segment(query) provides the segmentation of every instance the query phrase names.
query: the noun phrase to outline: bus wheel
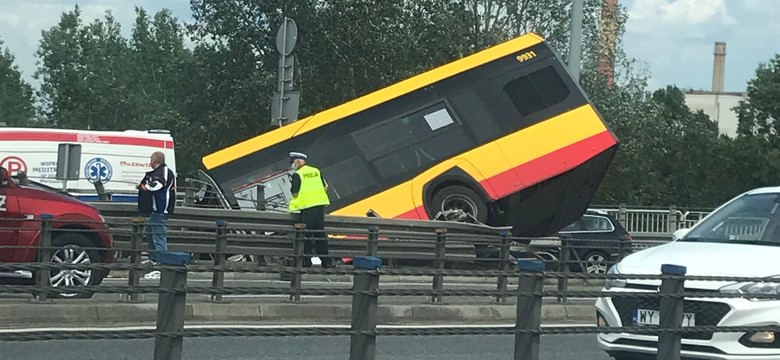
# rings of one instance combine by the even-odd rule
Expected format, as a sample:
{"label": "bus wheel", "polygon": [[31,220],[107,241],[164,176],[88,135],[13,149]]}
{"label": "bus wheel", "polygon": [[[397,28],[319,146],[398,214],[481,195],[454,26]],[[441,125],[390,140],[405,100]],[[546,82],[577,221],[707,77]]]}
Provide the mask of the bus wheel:
{"label": "bus wheel", "polygon": [[461,210],[472,216],[480,222],[485,223],[488,217],[488,210],[486,204],[476,192],[468,187],[455,185],[446,187],[440,190],[434,195],[431,208],[434,216],[441,211],[454,210]]}

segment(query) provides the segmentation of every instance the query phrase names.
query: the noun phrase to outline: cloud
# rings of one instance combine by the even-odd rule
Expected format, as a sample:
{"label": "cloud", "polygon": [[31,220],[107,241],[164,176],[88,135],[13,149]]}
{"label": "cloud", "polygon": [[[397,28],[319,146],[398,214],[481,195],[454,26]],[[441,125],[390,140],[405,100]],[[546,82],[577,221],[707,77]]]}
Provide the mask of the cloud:
{"label": "cloud", "polygon": [[626,25],[626,33],[623,43],[628,55],[648,62],[652,76],[651,83],[660,86],[671,84],[686,88],[706,89],[711,86],[713,46],[716,41],[732,41],[736,30],[748,20],[731,6],[739,3],[725,0],[629,0],[623,4],[627,7],[629,18]]}
{"label": "cloud", "polygon": [[777,0],[739,0],[739,6],[743,9],[749,11],[761,13],[780,13],[780,7],[777,6]]}
{"label": "cloud", "polygon": [[740,0],[738,9],[744,12],[746,16],[752,17],[755,21],[746,22],[736,30],[747,42],[756,37],[766,33],[775,34],[780,33],[780,24],[777,20],[780,16],[780,1],[772,0]]}
{"label": "cloud", "polygon": [[[57,24],[62,13],[74,10],[76,4],[67,4],[60,1],[53,1],[40,0],[36,1],[7,1],[0,3],[0,28],[4,37],[14,37],[29,43],[37,43],[41,36],[41,31],[46,30]],[[95,18],[102,18],[107,10],[113,10],[117,9],[112,1],[106,1],[99,3],[81,5],[82,17],[87,23]]]}
{"label": "cloud", "polygon": [[692,28],[705,24],[717,24],[721,26],[732,26],[737,24],[736,19],[728,13],[725,0],[635,0],[629,11],[629,19],[626,28],[633,32],[648,33],[666,29],[666,25],[672,24],[677,28]]}

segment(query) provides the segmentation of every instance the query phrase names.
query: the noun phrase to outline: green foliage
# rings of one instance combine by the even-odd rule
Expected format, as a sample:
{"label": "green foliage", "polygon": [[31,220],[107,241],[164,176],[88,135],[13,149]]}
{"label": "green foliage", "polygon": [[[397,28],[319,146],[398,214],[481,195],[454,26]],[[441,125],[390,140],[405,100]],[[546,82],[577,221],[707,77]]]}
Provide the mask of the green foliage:
{"label": "green foliage", "polygon": [[18,68],[18,66],[14,64],[15,58],[9,50],[3,47],[3,42],[0,38],[0,122],[4,123],[8,126],[25,126],[34,120],[33,92],[32,88],[28,83],[22,79],[22,75]]}
{"label": "green foliage", "polygon": [[739,181],[740,188],[749,188],[772,185],[777,185],[780,172],[780,110],[780,54],[776,54],[768,63],[760,64],[755,73],[755,77],[748,82],[746,99],[740,102],[736,109],[739,118],[738,135],[734,142],[733,147],[734,160],[732,164],[733,171]]}
{"label": "green foliage", "polygon": [[83,25],[80,8],[76,7],[73,11],[63,14],[59,24],[44,33],[36,55],[42,60],[35,77],[41,81],[40,95],[44,103],[43,111],[58,127],[104,130],[122,129],[135,119],[128,119],[126,114],[131,114],[128,89],[133,75],[129,70],[130,64],[128,44],[120,32],[120,25],[109,12],[103,19],[97,19],[87,25]]}
{"label": "green foliage", "polygon": [[759,65],[754,79],[749,81],[747,89],[748,99],[741,101],[737,108],[739,123],[738,133],[743,136],[753,136],[765,139],[776,146],[780,145],[780,100],[780,53],[767,63]]}

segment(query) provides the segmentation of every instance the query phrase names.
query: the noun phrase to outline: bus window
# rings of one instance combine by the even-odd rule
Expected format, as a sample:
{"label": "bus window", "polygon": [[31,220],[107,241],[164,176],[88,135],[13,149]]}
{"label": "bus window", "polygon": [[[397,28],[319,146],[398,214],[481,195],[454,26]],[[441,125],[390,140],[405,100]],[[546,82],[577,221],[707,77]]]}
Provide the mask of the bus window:
{"label": "bus window", "polygon": [[465,126],[478,143],[486,143],[500,137],[502,134],[497,122],[493,120],[495,117],[485,105],[484,101],[479,96],[475,90],[471,90],[457,95],[451,98],[451,103],[456,113],[459,114]]}
{"label": "bus window", "polygon": [[343,199],[355,195],[359,198],[366,196],[367,192],[375,183],[365,164],[357,154],[348,158],[326,167],[322,169],[323,176],[328,183],[332,201]]}
{"label": "bus window", "polygon": [[453,126],[455,123],[451,114],[443,102],[434,105],[406,116],[389,120],[366,129],[355,132],[353,136],[358,146],[369,161],[410,147],[434,135],[434,133],[442,132]]}
{"label": "bus window", "polygon": [[569,96],[570,91],[556,71],[553,66],[549,66],[525,76],[520,77],[507,83],[503,88],[521,115],[527,116],[562,102]]}
{"label": "bus window", "polygon": [[486,81],[489,90],[480,96],[487,106],[495,111],[493,119],[501,128],[505,132],[513,132],[541,122],[587,103],[587,101],[574,84],[566,76],[565,71],[555,59],[548,59],[518,69],[514,71],[497,76]]}
{"label": "bus window", "polygon": [[408,115],[381,123],[371,128],[355,132],[354,137],[356,142],[368,161],[372,163],[383,180],[388,181],[402,177],[412,178],[408,176],[473,146],[473,142],[460,125],[459,121],[454,117],[452,112],[444,102],[440,102]]}

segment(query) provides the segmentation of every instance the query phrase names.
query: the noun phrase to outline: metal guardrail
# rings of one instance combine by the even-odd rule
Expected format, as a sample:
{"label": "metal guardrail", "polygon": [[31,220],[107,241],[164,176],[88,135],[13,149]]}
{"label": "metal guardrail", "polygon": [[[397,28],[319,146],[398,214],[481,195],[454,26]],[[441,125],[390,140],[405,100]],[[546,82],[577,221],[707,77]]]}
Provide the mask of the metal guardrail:
{"label": "metal guardrail", "polygon": [[[292,243],[292,264],[282,266],[262,266],[254,264],[227,264],[224,256],[231,242],[226,222],[216,223],[212,235],[216,259],[213,264],[203,265],[193,261],[189,253],[174,252],[161,255],[159,265],[140,264],[140,249],[145,227],[139,218],[129,226],[134,254],[130,264],[80,263],[51,262],[52,253],[61,250],[56,245],[57,221],[44,217],[40,222],[40,243],[37,263],[0,263],[0,272],[26,270],[36,274],[35,285],[0,285],[0,293],[34,293],[36,302],[48,302],[51,295],[82,293],[126,294],[131,298],[140,294],[160,294],[157,303],[157,326],[155,331],[61,331],[14,333],[0,333],[0,341],[29,341],[52,339],[155,338],[154,359],[182,359],[183,337],[224,336],[244,336],[347,335],[351,337],[350,359],[375,359],[375,343],[378,336],[407,335],[471,335],[498,334],[513,335],[515,359],[538,360],[540,336],[550,334],[642,334],[651,336],[650,341],[657,344],[658,359],[679,359],[682,339],[723,332],[780,331],[780,326],[721,327],[702,320],[703,325],[683,326],[684,310],[689,299],[710,301],[725,298],[743,298],[780,299],[779,294],[752,294],[707,292],[685,289],[685,281],[778,282],[772,278],[702,277],[685,276],[684,267],[663,266],[661,275],[599,275],[570,273],[568,254],[557,261],[563,267],[549,271],[556,262],[527,259],[513,260],[511,254],[512,246],[534,246],[512,244],[513,239],[505,232],[496,237],[466,238],[440,230],[433,234],[434,252],[426,256],[433,264],[411,269],[386,268],[380,255],[383,242],[399,242],[415,240],[384,238],[386,232],[371,228],[361,243],[365,246],[351,265],[333,269],[302,268],[303,248],[306,236],[304,227],[295,226],[291,235],[282,239]],[[222,296],[228,294],[286,294],[294,304],[309,295],[352,296],[351,328],[326,328],[254,329],[250,328],[184,329],[187,294],[209,294],[215,304],[222,303]],[[512,298],[516,303],[515,326],[440,327],[433,329],[378,328],[378,297],[403,297],[424,295],[433,303],[441,302],[444,297],[487,296],[500,305]],[[641,326],[628,323],[601,324],[596,327],[560,327],[542,328],[541,323],[543,297],[556,297],[562,302],[575,298],[594,298],[646,300],[647,306],[662,313],[659,324]],[[476,241],[498,244],[500,248],[498,258],[488,263],[494,269],[470,270],[447,269],[446,264],[460,259],[447,255],[447,243],[472,243]],[[131,271],[127,285],[52,286],[52,281],[64,271]],[[642,280],[660,284],[660,291],[617,291],[569,290],[566,285],[569,279],[605,281],[612,280]],[[287,274],[291,279],[290,288],[264,286],[224,286],[224,274],[232,272]],[[344,274],[353,276],[353,288],[304,289],[300,280],[304,274]],[[442,282],[445,277],[475,276],[475,274],[496,278],[496,290],[445,289]],[[428,276],[433,280],[430,289],[396,288],[379,288],[379,277],[392,275],[411,275]],[[205,272],[214,274],[212,287],[186,286],[188,273]],[[139,286],[138,275],[153,270],[162,271],[159,286]],[[697,315],[704,319],[715,318],[703,306]],[[246,236],[267,242],[272,235],[255,234]],[[563,238],[562,249],[575,249],[575,244]],[[557,288],[545,288],[545,280],[558,280]],[[509,289],[510,280],[517,280],[517,289]],[[619,246],[618,253],[627,251]]]}
{"label": "metal guardrail", "polygon": [[[430,265],[437,269],[452,268],[470,269],[477,276],[485,269],[505,269],[507,264],[519,258],[531,258],[543,261],[550,268],[566,272],[573,271],[605,273],[610,266],[632,251],[631,243],[624,241],[590,239],[586,241],[566,238],[512,238],[506,229],[494,229],[464,223],[369,219],[376,224],[365,226],[354,218],[339,219],[331,218],[327,227],[329,256],[341,261],[367,254],[381,256],[390,267]],[[197,254],[208,254],[207,260],[218,266],[226,264],[229,257],[236,254],[255,256],[256,261],[246,266],[291,267],[301,269],[304,257],[319,256],[304,249],[309,235],[303,224],[294,224],[289,217],[272,215],[279,222],[268,224],[249,222],[206,221],[182,219],[168,220],[168,250]],[[37,244],[0,247],[4,251],[31,250],[38,253],[38,261],[51,261],[52,254],[68,246],[74,246],[89,252],[123,254],[113,259],[140,266],[150,230],[143,218],[106,217],[105,228],[112,234],[113,246],[110,250],[101,247],[85,248],[83,243],[59,243],[59,247],[52,245],[53,237],[71,234],[89,235],[94,231],[73,228],[69,221],[53,219],[44,216],[39,219],[26,220],[28,224],[18,229],[23,238],[39,235]],[[129,285],[138,284],[140,273],[130,273]],[[300,290],[300,281],[293,278],[289,283],[293,292]],[[214,289],[221,287],[220,274],[214,273]],[[568,285],[568,279],[560,278],[557,286],[564,290]],[[90,262],[105,261],[104,256],[99,256]],[[433,279],[434,286],[442,286],[439,280]],[[40,285],[49,283],[44,279],[38,279]],[[251,213],[257,216],[268,217],[268,214]],[[600,254],[590,259],[587,254]],[[106,204],[120,208],[122,204]],[[500,288],[503,279],[496,283]],[[237,212],[225,211],[230,215]]]}
{"label": "metal guardrail", "polygon": [[[173,225],[199,224],[202,229],[214,229],[214,219],[220,219],[228,222],[235,229],[230,232],[231,238],[240,237],[244,234],[273,233],[285,234],[290,231],[290,225],[296,220],[294,215],[282,212],[242,211],[203,207],[180,206],[176,210]],[[510,227],[498,228],[476,224],[442,221],[385,219],[372,217],[361,218],[353,217],[326,215],[326,228],[337,231],[350,230],[361,232],[363,237],[369,226],[376,226],[386,231],[424,231],[430,234],[441,228],[448,230],[450,234],[496,236]],[[670,221],[668,215],[672,213],[655,210],[627,210],[621,213],[619,209],[607,211],[614,212],[621,223],[627,224],[633,239],[633,248],[639,250],[663,244],[671,240],[672,234],[664,232],[640,232],[639,219],[653,219],[657,223]],[[108,219],[115,223],[126,222],[137,214],[136,205],[125,203],[97,202],[92,204]],[[271,251],[255,249],[256,244],[251,247],[231,246],[229,253],[246,255],[252,258],[258,256],[278,256],[279,247]],[[558,256],[559,250],[552,253],[545,248],[555,242],[560,249],[560,239],[555,237],[544,239],[521,239],[536,244],[544,244],[539,251],[544,258],[555,260]],[[186,249],[192,250],[198,248],[198,252],[206,253],[213,245],[208,238],[199,237],[202,241]],[[355,250],[353,241],[341,241],[333,238],[336,251]],[[416,250],[407,248],[406,252],[431,253],[433,241],[418,243]],[[457,249],[451,244],[447,254],[454,254],[459,251],[465,259],[475,257],[468,246]],[[116,235],[120,247],[125,246],[129,240],[127,232],[120,232]],[[173,232],[174,243],[186,233]],[[388,256],[382,255],[392,263],[397,256]],[[400,245],[395,246],[400,252],[404,252]],[[185,248],[173,247],[179,251]]]}
{"label": "metal guardrail", "polygon": [[[593,209],[605,211],[616,218],[635,238],[650,240],[665,240],[670,239],[673,232],[681,228],[690,228],[697,222],[710,213],[713,209],[693,208],[687,210],[679,208],[674,204],[667,207],[631,207],[624,204],[613,206],[593,205]],[[201,180],[188,178],[185,186],[177,194],[179,204],[186,207],[215,208],[224,208],[228,207],[226,198],[219,198],[213,194],[205,194],[197,195],[202,188],[209,186],[208,182]],[[273,197],[259,202],[253,198],[241,198],[241,202],[252,203],[251,209],[264,209],[286,212],[286,205],[282,203],[277,203]],[[198,204],[196,199],[201,199],[204,204]]]}
{"label": "metal guardrail", "polygon": [[[188,251],[160,254],[159,265],[141,264],[142,243],[148,229],[141,218],[109,224],[115,235],[122,230],[130,234],[130,263],[106,264],[99,260],[64,262],[52,260],[64,249],[71,251],[105,251],[114,249],[80,247],[58,241],[63,221],[44,216],[30,221],[39,223],[39,228],[25,227],[19,230],[40,232],[36,263],[0,263],[0,272],[29,271],[35,275],[34,285],[0,285],[0,293],[33,293],[37,302],[47,303],[51,296],[100,293],[124,294],[132,301],[138,301],[138,294],[159,294],[157,309],[157,329],[152,332],[113,331],[0,333],[0,341],[30,341],[48,339],[155,338],[154,359],[181,359],[184,337],[215,336],[238,336],[347,335],[351,336],[350,359],[375,359],[375,344],[377,336],[396,335],[454,335],[505,334],[514,335],[515,358],[535,360],[539,357],[539,338],[546,334],[650,334],[657,344],[658,359],[675,359],[680,357],[682,339],[722,332],[780,331],[778,326],[721,327],[703,320],[701,325],[683,327],[682,322],[688,298],[698,301],[723,298],[780,299],[778,294],[753,294],[708,292],[684,289],[685,281],[778,282],[777,278],[686,277],[682,268],[673,266],[662,266],[662,275],[601,275],[572,273],[572,267],[584,265],[577,257],[580,249],[574,239],[562,238],[559,243],[544,244],[542,238],[527,245],[503,231],[499,235],[456,233],[428,224],[421,227],[402,222],[390,231],[372,224],[365,231],[357,232],[361,225],[337,231],[338,236],[364,236],[353,240],[354,248],[337,250],[355,257],[352,265],[331,269],[303,268],[303,257],[317,255],[304,253],[307,236],[305,227],[277,224],[257,225],[261,230],[272,229],[274,234],[259,233],[230,236],[231,227],[226,221],[208,222],[192,220],[169,224],[187,232],[170,245]],[[347,329],[250,329],[246,328],[184,329],[187,294],[208,294],[215,304],[223,303],[223,296],[229,294],[286,294],[292,303],[300,303],[308,295],[352,296],[351,328]],[[380,297],[426,296],[431,303],[441,303],[445,297],[486,296],[498,304],[506,304],[510,299],[516,302],[516,324],[512,327],[441,327],[434,329],[379,329],[377,309]],[[638,301],[663,314],[658,324],[642,326],[625,323],[601,324],[595,328],[572,327],[543,328],[540,322],[543,297],[556,297],[561,304],[575,298],[607,298],[614,302],[623,299]],[[462,245],[498,245],[498,257],[484,260],[489,269],[448,269],[446,265],[465,261],[461,255],[448,253],[450,243]],[[660,282],[660,291],[619,291],[569,290],[568,285],[572,279],[597,282],[612,280],[640,280]],[[278,266],[226,263],[225,256],[231,249],[267,251],[277,249],[277,254],[288,256],[292,261]],[[225,286],[225,274],[232,272],[257,273],[274,273],[290,277],[290,286],[286,288],[267,286]],[[127,285],[99,285],[93,279],[84,287],[63,280],[65,274],[91,274],[124,270],[130,271]],[[353,288],[304,288],[301,279],[306,274],[344,274],[353,276]],[[429,276],[432,280],[430,289],[398,288],[378,288],[379,278],[388,275],[408,275]],[[444,278],[476,275],[496,278],[495,290],[444,288]],[[395,254],[390,243],[432,242],[432,251],[413,254]],[[423,267],[404,269],[385,268],[382,254],[408,260],[429,260]],[[519,255],[538,252],[542,248],[561,251],[557,260],[515,259]],[[187,275],[194,272],[212,273],[212,286],[186,286]],[[194,262],[189,252],[206,248],[209,241],[214,258],[212,264]],[[162,271],[159,287],[139,285],[140,274],[153,270]],[[706,307],[701,307],[698,315],[703,319],[715,319]],[[615,244],[619,259],[629,251],[621,242]],[[30,248],[23,246],[3,246],[2,251]],[[544,287],[547,279],[558,283],[554,288]],[[73,229],[75,234],[88,234],[87,230]],[[517,289],[510,289],[509,284],[515,280]]]}
{"label": "metal guardrail", "polygon": [[678,229],[689,228],[696,224],[700,220],[709,214],[710,210],[690,210],[684,211],[679,209],[673,205],[665,209],[659,208],[630,208],[623,204],[616,207],[592,207],[596,210],[605,211],[617,219],[626,229],[630,233],[636,238],[656,238],[671,239],[671,235]]}
{"label": "metal guardrail", "polygon": [[[663,242],[670,240],[675,230],[682,228],[690,228],[709,213],[712,209],[693,209],[684,211],[673,204],[667,208],[661,207],[629,207],[624,203],[617,206],[592,206],[593,209],[607,212],[618,220],[634,238],[641,241],[648,240],[647,245]],[[220,211],[230,211],[227,200],[223,197],[202,191],[211,186],[209,182],[198,179],[187,178],[184,185],[177,192],[177,203],[180,209],[201,209],[205,211],[215,211],[212,216],[208,218],[208,213],[201,212],[198,219],[208,221],[217,218],[226,219],[232,217]],[[273,197],[260,201],[254,198],[240,198],[241,203],[252,203],[251,210],[264,210],[260,213],[268,213],[273,212],[282,216],[286,216],[286,205],[277,201]],[[103,202],[92,203],[102,211],[108,211],[113,216],[131,217],[135,215],[135,204],[114,204]],[[98,193],[106,195],[99,185],[95,183]],[[262,195],[263,191],[259,190],[255,197]],[[243,210],[245,213],[254,211]]]}

